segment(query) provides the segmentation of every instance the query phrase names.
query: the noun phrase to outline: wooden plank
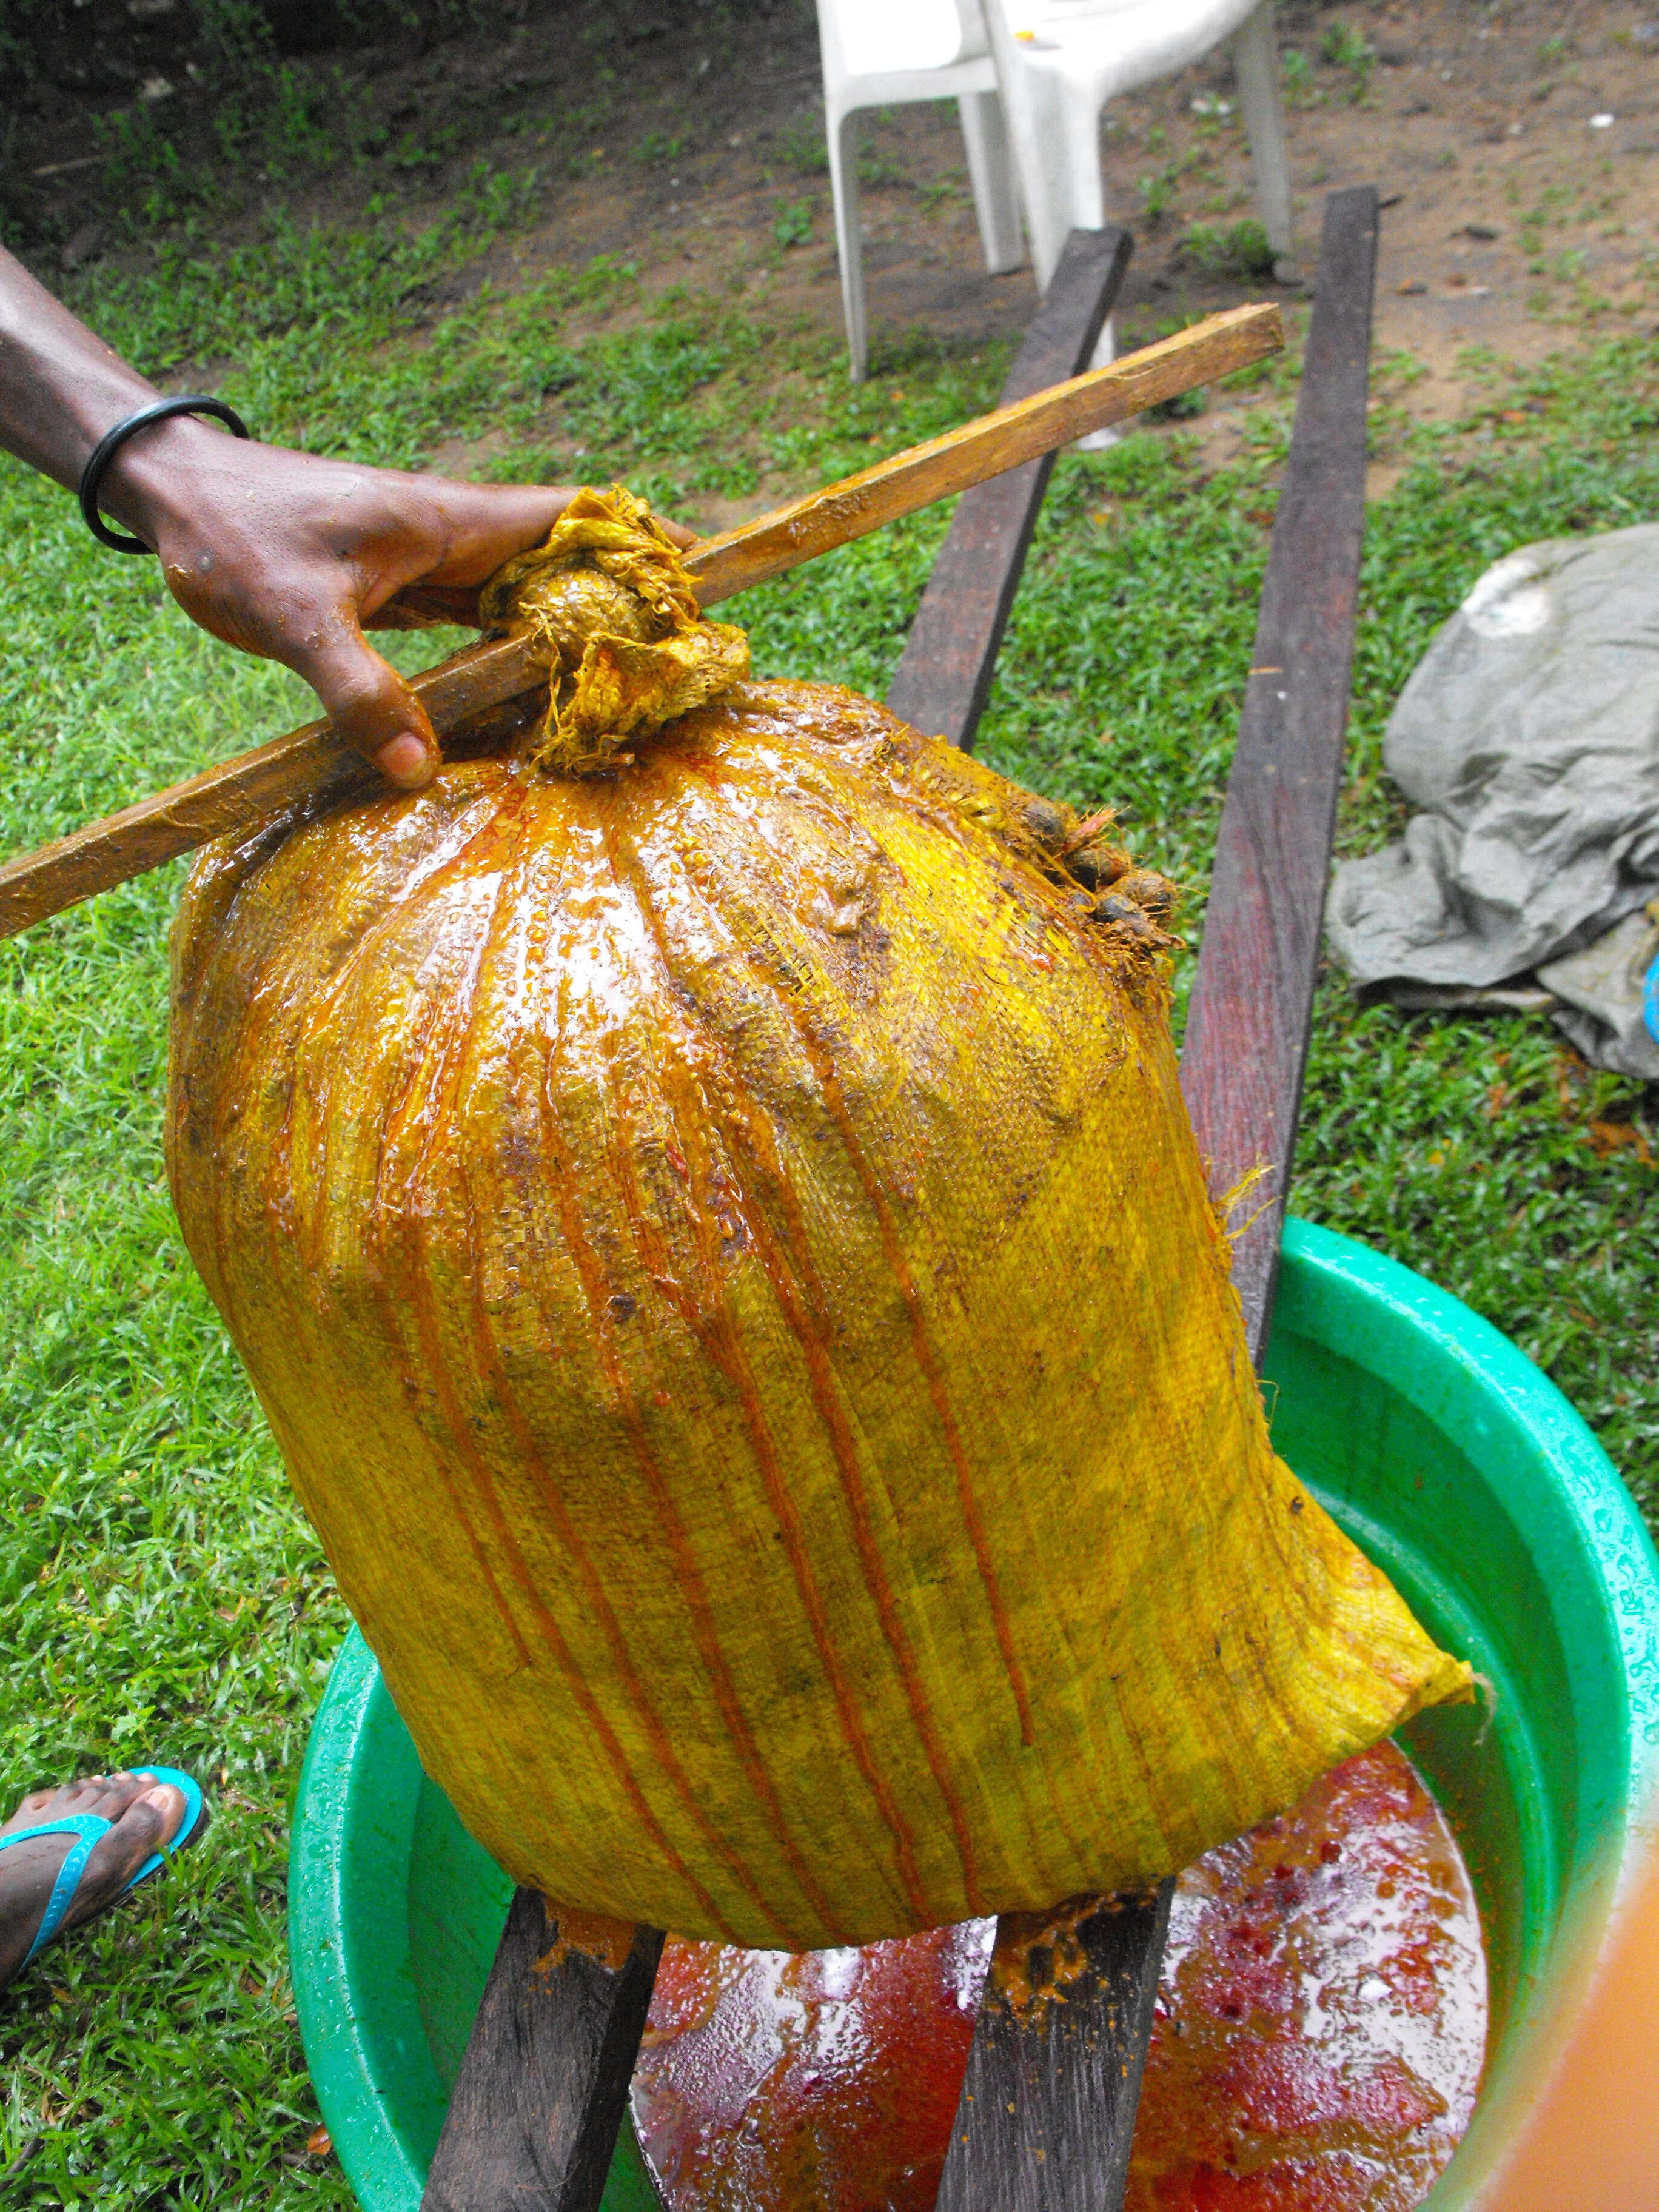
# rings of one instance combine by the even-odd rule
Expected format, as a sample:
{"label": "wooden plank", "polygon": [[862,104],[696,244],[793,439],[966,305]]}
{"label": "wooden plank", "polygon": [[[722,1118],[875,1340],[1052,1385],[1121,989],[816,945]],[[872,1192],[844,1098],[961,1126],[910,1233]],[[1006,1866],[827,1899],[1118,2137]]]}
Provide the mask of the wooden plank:
{"label": "wooden plank", "polygon": [[[1376,194],[1367,187],[1329,197],[1301,392],[1275,526],[1182,1062],[1182,1084],[1218,1196],[1261,1162],[1271,1175],[1256,1202],[1265,1208],[1234,1249],[1252,1358],[1259,1366],[1270,1318],[1284,1203],[1304,1071],[1346,728],[1363,521],[1368,355],[1376,247]],[[1120,2212],[1173,1885],[1165,1882],[1153,1902],[1124,1910],[1085,1942],[1075,1977],[1051,1992],[1021,1962],[1033,1939],[1024,1916],[1000,1920],[988,2004],[981,2008],[939,2202],[942,2212]]]}
{"label": "wooden plank", "polygon": [[457,2078],[422,2201],[422,2212],[593,2212],[600,2200],[621,2123],[664,1937],[660,1931],[575,1915],[551,1905],[538,1890],[517,1890]]}
{"label": "wooden plank", "polygon": [[[1173,337],[945,434],[694,548],[686,558],[704,606],[714,604],[922,507],[1040,456],[1091,429],[1259,359],[1283,344],[1278,307],[1270,303],[1219,314]],[[374,784],[376,774],[345,746],[327,720],[319,720],[216,768],[0,867],[0,939],[230,831],[252,831],[287,805]],[[542,685],[546,675],[532,643],[514,637],[471,647],[411,679],[441,738],[459,723]]]}
{"label": "wooden plank", "polygon": [[1217,1199],[1263,1170],[1239,1207],[1248,1222],[1234,1247],[1233,1267],[1257,1364],[1265,1348],[1305,1066],[1335,814],[1342,774],[1364,520],[1366,392],[1377,228],[1376,192],[1366,186],[1329,196],[1291,448],[1279,501],[1239,736],[1224,809],[1182,1066],[1182,1090]]}
{"label": "wooden plank", "polygon": [[936,2203],[938,2212],[1085,2212],[1121,2203],[1173,1887],[1166,1881],[1148,1899],[1078,1899],[1051,1915],[1002,1915],[972,2044],[953,2136]]}
{"label": "wooden plank", "polygon": [[[1255,667],[1274,651],[1310,677],[1258,712],[1258,678],[1253,677],[1223,831],[1231,873],[1271,925],[1287,899],[1294,918],[1265,935],[1218,927],[1228,890],[1219,862],[1199,979],[1220,1013],[1190,1036],[1182,1075],[1191,1097],[1219,1100],[1214,1130],[1248,1136],[1253,1111],[1287,1158],[1301,1078],[1346,708],[1359,535],[1351,492],[1355,465],[1363,503],[1364,364],[1375,242],[1375,193],[1339,194],[1328,206],[1306,376],[1264,598]],[[939,2201],[945,2212],[1098,2212],[1121,2204],[1171,1888],[1166,1882],[1151,1900],[1085,1900],[1051,1916],[1003,1916]],[[608,1959],[558,1942],[538,1893],[519,1892],[465,2057],[423,2201],[431,2212],[490,2212],[508,2203],[531,2212],[592,2212],[616,2136],[661,1939],[653,1930],[618,1930]],[[1295,1052],[1270,1059],[1279,1089],[1247,1086],[1248,1108],[1231,1114],[1238,1051],[1254,1042],[1281,1046],[1299,1018]],[[1235,1011],[1260,995],[1277,1012],[1241,1030]],[[1256,965],[1260,943],[1290,950],[1264,981]],[[1264,1334],[1270,1271],[1254,1304],[1253,1351]]]}
{"label": "wooden plank", "polygon": [[[586,2212],[604,2186],[604,2166],[586,2167],[589,2196],[556,2195],[541,2178],[542,2160],[519,2179],[483,2164],[490,2145],[503,2139],[522,2157],[525,2132],[515,2128],[531,1960],[540,1954],[525,1937],[522,1916],[533,1919],[540,1901],[534,1892],[520,1891],[502,1941],[457,2087],[424,2202],[430,2212],[483,2212],[476,2179],[485,2172],[501,2203],[523,2203],[526,2212],[557,2203],[562,2212]],[[932,578],[904,660],[915,668],[918,629],[932,629],[936,642],[923,648],[951,658],[946,683],[957,685],[957,736],[971,736],[1052,463],[1042,456],[965,495]],[[1132,247],[1127,233],[1073,233],[1048,295],[1013,366],[1003,394],[1005,410],[1085,368],[1117,289]],[[1109,2014],[1116,2004],[1121,1971],[1115,1963],[1140,1909],[1098,1906],[1085,1917],[1080,1938],[1086,1972],[1100,1979]],[[1054,1934],[1037,1922],[999,1945],[990,1986],[1004,1992],[1051,1973]],[[630,2069],[606,2071],[593,2085],[606,2142],[614,2143]],[[1121,2073],[1096,2081],[1099,2067],[1066,2067],[1067,2078],[1121,2096]],[[1060,2039],[1070,2052],[1073,2013],[1067,2012]],[[943,623],[928,620],[930,604],[945,617]]]}
{"label": "wooden plank", "polygon": [[[962,494],[886,696],[889,708],[917,730],[970,750],[1054,458],[1048,453]],[[1011,369],[1000,398],[1005,409],[1086,368],[1121,285],[1133,246],[1129,233],[1112,225],[1101,231],[1073,230],[1049,286]]]}

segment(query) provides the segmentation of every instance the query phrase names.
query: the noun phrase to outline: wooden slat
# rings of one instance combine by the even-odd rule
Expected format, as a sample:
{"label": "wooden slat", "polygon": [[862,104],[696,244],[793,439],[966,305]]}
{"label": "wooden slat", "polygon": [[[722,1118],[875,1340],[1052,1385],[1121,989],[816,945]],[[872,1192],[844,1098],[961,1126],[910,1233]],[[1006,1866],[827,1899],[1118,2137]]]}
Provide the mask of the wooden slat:
{"label": "wooden slat", "polygon": [[421,2203],[423,2212],[593,2212],[601,2197],[617,2136],[664,1938],[660,1931],[560,1913],[535,1889],[517,1890],[457,2079]]}
{"label": "wooden slat", "polygon": [[1090,1899],[1048,1916],[1006,1915],[1000,1918],[936,2212],[1098,2212],[1121,2203],[1173,1887],[1166,1881],[1148,1900]]}
{"label": "wooden slat", "polygon": [[1251,1220],[1234,1245],[1233,1270],[1257,1364],[1265,1346],[1305,1065],[1337,802],[1341,782],[1364,521],[1366,392],[1377,228],[1376,193],[1366,186],[1328,197],[1293,439],[1276,514],[1240,732],[1224,809],[1182,1064],[1182,1085],[1215,1197],[1224,1197],[1256,1169],[1265,1170],[1239,1207]]}
{"label": "wooden slat", "polygon": [[[1218,1196],[1261,1162],[1271,1170],[1251,1202],[1264,1209],[1234,1249],[1251,1356],[1259,1367],[1265,1346],[1311,1014],[1321,922],[1343,756],[1364,512],[1367,371],[1376,246],[1376,193],[1365,187],[1328,198],[1301,392],[1268,562],[1237,749],[1228,789],[1182,1066],[1182,1088]],[[981,2009],[939,2203],[942,2212],[1120,2212],[1173,1885],[1164,1883],[1154,1905],[1129,1908],[1104,1923],[1074,1981],[1046,2000],[1020,1965],[1031,1933],[1022,1915],[1000,1921],[991,1979],[998,1998]]]}
{"label": "wooden slat", "polygon": [[[939,696],[957,687],[960,735],[971,737],[1050,468],[1041,458],[963,496],[923,602],[919,627],[931,602],[951,623],[948,640],[932,626],[951,667]],[[523,1942],[518,1915],[535,1893],[521,1891],[497,1957],[440,2148],[448,2171],[473,2174],[516,2094],[514,2071],[523,2063],[513,2023],[526,2000],[522,1986],[532,1952]],[[1086,363],[1121,278],[1131,246],[1126,233],[1075,233],[1004,389],[1004,407],[1054,384]],[[1121,1913],[1101,1911],[1087,1923],[1088,1972],[1101,1978],[1109,2013],[1116,2003],[1114,1959],[1142,1916],[1133,1907]],[[527,2176],[520,2196],[500,2197],[526,2212],[592,2212],[604,2184],[604,2169],[589,2170],[589,2196],[557,2196]],[[1042,1929],[1010,1937],[1018,1952],[1000,1949],[1003,1985],[1009,1988],[1042,1950]],[[627,2086],[627,2069],[596,2078],[593,2090],[612,2141]],[[425,2204],[434,2212],[475,2212],[475,2200],[459,2195],[434,2196],[430,2183]],[[915,629],[903,663],[914,665]],[[1123,2076],[1117,2073],[1109,2086],[1121,2095]],[[992,2063],[1003,2064],[1003,2038]],[[984,501],[975,520],[969,503]],[[1069,2050],[1069,2026],[1060,2042]]]}
{"label": "wooden slat", "polygon": [[[962,494],[888,691],[887,706],[915,728],[970,750],[1054,459],[1050,453]],[[1000,398],[1006,408],[1086,368],[1128,264],[1133,243],[1128,233],[1115,226],[1098,231],[1072,231],[1051,283],[1012,367]]]}
{"label": "wooden slat", "polygon": [[[1165,341],[971,422],[697,546],[686,556],[703,605],[710,605],[930,503],[1037,457],[1095,428],[1259,359],[1283,343],[1279,309],[1270,303],[1219,314]],[[12,933],[229,831],[252,831],[287,805],[374,784],[375,776],[324,720],[224,763],[33,853],[0,865],[0,938]],[[545,682],[532,643],[514,638],[471,647],[411,680],[440,734]]]}

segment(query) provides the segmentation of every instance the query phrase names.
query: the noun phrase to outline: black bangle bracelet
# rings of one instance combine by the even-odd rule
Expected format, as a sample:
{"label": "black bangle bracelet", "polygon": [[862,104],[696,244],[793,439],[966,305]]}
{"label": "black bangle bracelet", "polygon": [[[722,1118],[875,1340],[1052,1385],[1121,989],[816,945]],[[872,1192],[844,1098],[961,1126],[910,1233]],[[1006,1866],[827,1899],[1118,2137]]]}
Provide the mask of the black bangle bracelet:
{"label": "black bangle bracelet", "polygon": [[78,492],[81,511],[93,535],[106,546],[125,553],[144,555],[154,550],[142,540],[112,531],[100,515],[97,504],[99,487],[109,465],[123,444],[137,431],[157,421],[182,414],[210,415],[223,422],[236,437],[246,440],[251,435],[241,418],[226,403],[210,396],[187,394],[160,400],[132,413],[112,427],[96,444],[83,469]]}

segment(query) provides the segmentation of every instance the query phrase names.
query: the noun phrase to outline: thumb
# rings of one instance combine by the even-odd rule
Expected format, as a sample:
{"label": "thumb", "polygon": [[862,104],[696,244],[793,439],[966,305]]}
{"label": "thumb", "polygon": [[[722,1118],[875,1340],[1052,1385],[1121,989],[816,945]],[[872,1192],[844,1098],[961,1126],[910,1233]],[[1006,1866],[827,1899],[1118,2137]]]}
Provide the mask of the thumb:
{"label": "thumb", "polygon": [[318,642],[295,666],[311,684],[341,736],[376,765],[398,789],[416,790],[429,783],[441,758],[438,742],[427,711],[408,683],[367,644],[354,618],[346,617],[328,640]]}

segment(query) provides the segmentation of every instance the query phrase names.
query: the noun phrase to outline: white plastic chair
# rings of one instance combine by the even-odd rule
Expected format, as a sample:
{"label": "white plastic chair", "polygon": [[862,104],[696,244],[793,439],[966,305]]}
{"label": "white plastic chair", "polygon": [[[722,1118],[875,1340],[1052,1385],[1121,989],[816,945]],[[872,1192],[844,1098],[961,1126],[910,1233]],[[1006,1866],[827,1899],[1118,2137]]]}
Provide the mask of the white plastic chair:
{"label": "white plastic chair", "polygon": [[1277,256],[1289,253],[1291,241],[1291,196],[1271,0],[985,0],[986,14],[1013,149],[1039,289],[1047,289],[1070,228],[1100,228],[1106,223],[1098,137],[1100,112],[1108,100],[1157,78],[1176,73],[1231,38],[1241,106],[1255,170],[1258,209],[1269,244]]}
{"label": "white plastic chair", "polygon": [[856,114],[865,109],[951,97],[957,98],[987,268],[994,275],[1018,267],[1025,258],[1013,172],[987,28],[979,0],[817,0],[829,153],[844,311],[853,381],[864,379],[868,354],[859,197]]}

